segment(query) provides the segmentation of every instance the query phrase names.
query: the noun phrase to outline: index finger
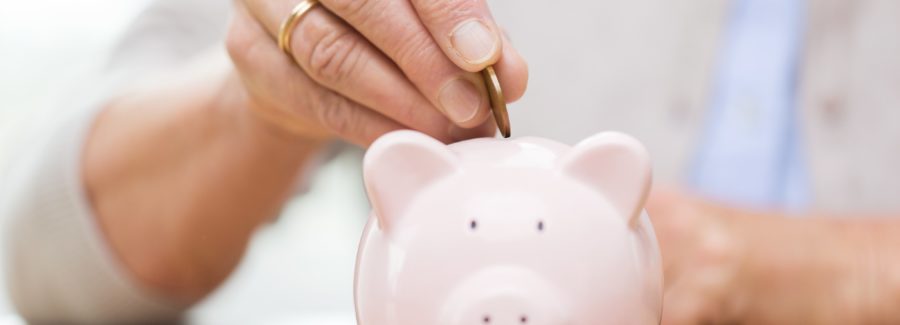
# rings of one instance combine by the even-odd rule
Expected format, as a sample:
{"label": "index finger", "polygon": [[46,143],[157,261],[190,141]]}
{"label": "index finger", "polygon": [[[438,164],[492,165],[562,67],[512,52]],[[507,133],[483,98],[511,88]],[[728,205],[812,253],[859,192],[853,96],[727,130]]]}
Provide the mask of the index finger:
{"label": "index finger", "polygon": [[322,4],[353,27],[386,55],[391,58],[409,79],[431,103],[457,124],[464,127],[473,127],[480,124],[487,119],[490,114],[486,88],[480,74],[464,70],[457,66],[441,49],[421,20],[418,13],[409,0],[321,0]]}
{"label": "index finger", "polygon": [[484,0],[411,0],[423,23],[448,57],[459,67],[470,72],[477,72],[498,61],[503,44],[499,28],[495,24]]}
{"label": "index finger", "polygon": [[511,46],[503,31],[495,22],[485,0],[411,0],[422,22],[448,58],[465,71],[476,72],[483,70],[488,66],[493,65],[499,75],[504,94],[508,102],[514,101],[522,96],[527,86],[528,72],[527,64],[515,48]]}

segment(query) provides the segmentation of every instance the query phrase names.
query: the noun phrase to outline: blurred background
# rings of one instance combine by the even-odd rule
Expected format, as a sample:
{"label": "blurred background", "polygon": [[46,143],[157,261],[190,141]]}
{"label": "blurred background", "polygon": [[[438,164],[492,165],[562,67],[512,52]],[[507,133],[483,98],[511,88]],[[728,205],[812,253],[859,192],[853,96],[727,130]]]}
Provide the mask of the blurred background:
{"label": "blurred background", "polygon": [[[278,221],[278,227],[267,227],[257,234],[241,266],[228,283],[188,316],[190,323],[209,324],[354,324],[352,297],[353,268],[358,237],[368,212],[368,207],[340,200],[336,193],[361,192],[360,175],[346,171],[358,169],[343,166],[360,160],[358,152],[349,152],[331,161],[314,180],[313,191],[287,206],[285,216]],[[0,116],[0,195],[9,159],[29,143],[26,133],[29,121],[42,114],[54,114],[60,107],[56,99],[62,86],[72,83],[102,63],[106,51],[148,0],[92,0],[70,1],[59,0],[27,1],[0,0]],[[9,304],[4,285],[0,280],[0,325],[22,324]]]}
{"label": "blurred background", "polygon": [[[493,0],[511,10],[496,12],[498,21],[520,27],[510,36],[531,63],[529,91],[528,103],[519,102],[513,122],[522,133],[573,143],[599,130],[618,129],[637,136],[654,155],[654,180],[687,186],[717,200],[721,194],[737,203],[767,207],[774,202],[792,209],[795,202],[807,203],[807,190],[821,192],[811,208],[853,216],[882,211],[897,214],[898,119],[897,75],[896,58],[900,49],[894,33],[900,26],[891,14],[900,12],[900,1],[817,1],[809,15],[828,19],[814,22],[809,53],[818,54],[809,66],[794,61],[792,46],[799,46],[801,40],[775,37],[798,33],[798,1],[753,1],[579,1],[580,7],[591,9],[620,7],[624,10],[557,10],[546,13],[555,24],[535,24],[533,13],[546,11],[547,4],[539,1]],[[189,324],[354,324],[352,283],[357,243],[368,213],[360,175],[361,150],[344,150],[320,169],[310,185],[311,191],[287,204],[281,218],[257,232],[239,268],[222,287],[187,315]],[[106,54],[125,28],[151,0],[0,1],[0,200],[10,160],[33,143],[29,124],[63,114],[71,103],[60,101],[73,85],[92,87],[90,76],[107,61]],[[718,225],[723,214],[715,209],[705,218],[681,219],[701,226],[670,228],[712,232],[715,238],[746,235],[777,252],[802,242],[808,237],[782,235],[781,241],[769,240],[769,225],[757,226],[749,217],[725,236],[718,233],[720,227],[703,227],[702,221]],[[830,249],[840,243],[827,236],[820,254],[800,254],[790,262],[814,268],[802,258],[848,254],[848,260],[858,260],[855,251]],[[0,325],[22,324],[10,304],[0,280]],[[806,147],[792,141],[811,135],[818,153],[805,162]],[[710,274],[695,270],[707,266],[687,259],[684,279]],[[689,252],[692,241],[673,241],[673,246]],[[673,213],[705,214],[673,204]],[[819,133],[792,134],[812,124]],[[805,121],[786,113],[803,108]],[[804,107],[793,103],[794,96],[806,95]],[[590,44],[573,51],[571,47],[546,44]],[[558,114],[559,110],[526,108],[565,108],[574,114]],[[810,78],[810,84],[794,85],[795,79]],[[712,39],[728,40],[720,51]],[[756,146],[762,135],[769,135],[765,146]],[[725,3],[743,3],[728,12]],[[712,120],[717,128],[707,130],[706,120]],[[732,24],[741,28],[717,30]],[[782,26],[771,23],[780,16]],[[5,268],[0,259],[0,278]],[[582,29],[588,34],[567,32]]]}

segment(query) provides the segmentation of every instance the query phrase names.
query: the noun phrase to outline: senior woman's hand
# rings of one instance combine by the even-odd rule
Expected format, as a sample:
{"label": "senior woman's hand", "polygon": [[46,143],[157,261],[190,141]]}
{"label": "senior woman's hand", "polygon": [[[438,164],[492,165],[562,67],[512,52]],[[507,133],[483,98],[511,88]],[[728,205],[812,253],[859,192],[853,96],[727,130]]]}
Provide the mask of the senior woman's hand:
{"label": "senior woman's hand", "polygon": [[244,0],[236,2],[236,14],[227,41],[228,50],[250,95],[252,105],[274,122],[304,136],[322,138],[335,135],[364,147],[379,136],[394,129],[413,128],[446,142],[493,134],[495,129],[490,113],[488,95],[478,72],[491,64],[496,67],[507,101],[515,101],[526,91],[527,64],[511,46],[491,17],[485,0],[323,0],[304,15],[294,29],[289,47],[293,58],[280,50],[275,40],[280,26],[299,0]]}

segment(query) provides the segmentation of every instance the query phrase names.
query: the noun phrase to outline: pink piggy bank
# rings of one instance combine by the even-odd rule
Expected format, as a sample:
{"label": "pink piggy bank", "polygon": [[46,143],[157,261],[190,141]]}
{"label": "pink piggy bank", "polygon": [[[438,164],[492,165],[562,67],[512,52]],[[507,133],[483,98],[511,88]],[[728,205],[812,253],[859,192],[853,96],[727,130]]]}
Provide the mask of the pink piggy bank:
{"label": "pink piggy bank", "polygon": [[446,145],[415,131],[398,131],[383,136],[372,145],[364,158],[364,180],[373,211],[359,246],[355,283],[357,323],[364,325],[525,324],[538,325],[659,324],[662,304],[662,277],[660,256],[652,225],[642,208],[652,180],[648,153],[638,141],[624,134],[609,132],[597,134],[572,147],[541,138],[506,140],[482,138]]}

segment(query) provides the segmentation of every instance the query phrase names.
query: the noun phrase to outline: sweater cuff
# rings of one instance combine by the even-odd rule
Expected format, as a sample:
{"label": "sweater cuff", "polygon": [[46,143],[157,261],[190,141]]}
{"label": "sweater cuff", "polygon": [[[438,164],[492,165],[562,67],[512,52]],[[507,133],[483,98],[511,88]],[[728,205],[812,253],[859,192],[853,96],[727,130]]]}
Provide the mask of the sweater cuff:
{"label": "sweater cuff", "polygon": [[22,317],[31,322],[47,323],[122,323],[145,322],[175,319],[182,313],[184,307],[175,305],[139,286],[112,252],[97,222],[86,195],[81,176],[82,154],[86,138],[98,113],[106,102],[106,98],[97,98],[81,109],[73,111],[79,113],[63,119],[52,128],[41,128],[46,134],[43,139],[17,159],[8,178],[7,192],[0,204],[0,216],[6,216],[9,221],[3,238],[7,241],[5,254],[6,278],[12,302]]}

